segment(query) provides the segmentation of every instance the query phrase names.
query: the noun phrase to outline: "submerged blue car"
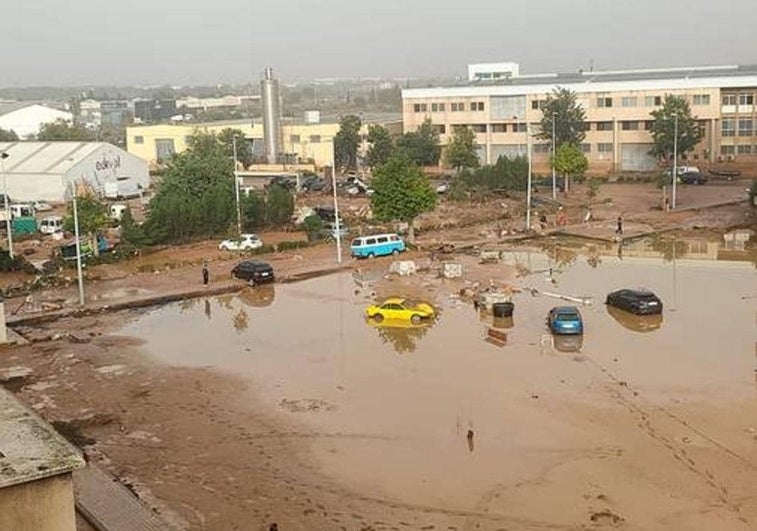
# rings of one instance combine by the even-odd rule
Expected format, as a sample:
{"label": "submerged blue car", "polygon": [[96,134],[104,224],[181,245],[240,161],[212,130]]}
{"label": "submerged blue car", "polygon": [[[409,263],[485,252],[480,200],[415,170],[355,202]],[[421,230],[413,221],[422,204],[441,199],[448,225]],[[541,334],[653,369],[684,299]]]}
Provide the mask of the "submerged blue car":
{"label": "submerged blue car", "polygon": [[579,310],[574,306],[553,307],[548,314],[547,323],[550,330],[553,334],[562,335],[583,334],[583,321]]}

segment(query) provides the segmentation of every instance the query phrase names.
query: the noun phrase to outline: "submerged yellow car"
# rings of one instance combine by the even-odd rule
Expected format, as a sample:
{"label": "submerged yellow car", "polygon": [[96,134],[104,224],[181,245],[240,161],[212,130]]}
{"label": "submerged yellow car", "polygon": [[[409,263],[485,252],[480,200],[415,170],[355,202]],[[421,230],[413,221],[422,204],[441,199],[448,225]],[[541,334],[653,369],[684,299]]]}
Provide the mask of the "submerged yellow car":
{"label": "submerged yellow car", "polygon": [[434,317],[435,311],[431,305],[421,302],[417,302],[402,298],[395,297],[384,300],[381,304],[369,306],[366,310],[366,315],[370,318],[380,321],[385,319],[394,321],[398,320],[409,321],[413,323],[419,323],[424,319],[429,319]]}

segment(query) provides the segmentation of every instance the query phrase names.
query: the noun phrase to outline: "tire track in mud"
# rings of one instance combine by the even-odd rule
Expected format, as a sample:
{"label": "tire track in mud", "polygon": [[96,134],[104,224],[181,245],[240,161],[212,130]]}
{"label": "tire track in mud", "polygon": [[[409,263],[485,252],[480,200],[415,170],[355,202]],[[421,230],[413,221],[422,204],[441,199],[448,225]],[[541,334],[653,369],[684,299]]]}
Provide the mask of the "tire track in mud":
{"label": "tire track in mud", "polygon": [[[719,501],[732,512],[744,523],[750,523],[741,513],[740,508],[741,504],[732,500],[727,486],[716,478],[712,471],[699,465],[688,454],[684,447],[659,432],[652,422],[650,410],[661,413],[676,423],[705,440],[728,457],[737,461],[751,470],[757,470],[757,466],[750,461],[714,439],[662,406],[655,404],[642,396],[639,392],[631,389],[626,381],[618,377],[609,370],[593,359],[587,358],[590,362],[612,381],[615,386],[606,388],[614,402],[628,411],[637,421],[637,427],[668,450],[674,459],[699,478],[716,492]],[[646,407],[635,402],[634,399],[646,403]],[[626,392],[632,393],[632,397],[626,396]]]}

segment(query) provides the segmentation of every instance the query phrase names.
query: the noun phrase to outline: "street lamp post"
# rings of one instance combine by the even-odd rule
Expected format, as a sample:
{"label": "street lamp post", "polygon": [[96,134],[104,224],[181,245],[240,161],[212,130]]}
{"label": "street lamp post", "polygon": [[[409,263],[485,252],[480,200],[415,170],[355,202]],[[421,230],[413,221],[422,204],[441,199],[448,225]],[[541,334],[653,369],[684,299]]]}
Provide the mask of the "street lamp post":
{"label": "street lamp post", "polygon": [[528,174],[527,183],[527,197],[526,220],[526,230],[531,231],[531,206],[532,184],[532,156],[531,133],[529,123],[526,124],[527,142]]}
{"label": "street lamp post", "polygon": [[335,147],[332,143],[332,166],[331,170],[332,186],[333,198],[335,217],[335,223],[337,254],[337,261],[340,265],[342,261],[341,234],[340,235],[341,226],[341,222],[339,214],[337,194],[335,160]]}
{"label": "street lamp post", "polygon": [[241,235],[241,210],[240,201],[239,178],[237,170],[237,150],[236,139],[235,135],[232,139],[233,153],[234,175],[235,198],[236,202],[237,226],[237,231],[238,235]]}
{"label": "street lamp post", "polygon": [[677,170],[677,154],[678,132],[678,114],[676,113],[674,120],[673,164],[672,179],[672,191],[671,206],[674,211],[676,207],[676,200]]}
{"label": "street lamp post", "polygon": [[0,155],[0,169],[2,173],[4,200],[4,208],[6,221],[6,225],[8,245],[8,250],[10,258],[14,258],[12,242],[12,226],[7,188],[7,184],[5,166],[5,159],[9,157],[8,152],[3,151]]}
{"label": "street lamp post", "polygon": [[552,176],[552,196],[553,200],[557,200],[556,170],[555,172],[556,138],[556,119],[557,113],[553,111],[552,116],[552,158],[551,162]]}
{"label": "street lamp post", "polygon": [[[83,278],[81,254],[81,248],[79,227],[78,218],[77,197],[76,186],[74,182],[72,182],[72,200],[75,240],[77,270],[79,299],[79,304],[84,306],[85,300]],[[97,240],[94,245],[98,245]]]}

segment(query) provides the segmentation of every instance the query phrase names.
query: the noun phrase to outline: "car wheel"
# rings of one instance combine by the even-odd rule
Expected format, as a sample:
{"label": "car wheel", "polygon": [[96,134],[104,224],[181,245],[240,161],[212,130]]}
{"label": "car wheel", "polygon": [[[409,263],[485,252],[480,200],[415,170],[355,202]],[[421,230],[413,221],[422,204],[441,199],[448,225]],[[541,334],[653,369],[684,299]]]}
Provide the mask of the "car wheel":
{"label": "car wheel", "polygon": [[399,255],[399,251],[398,249],[394,249],[392,252],[393,256],[395,256],[395,257]]}
{"label": "car wheel", "polygon": [[376,313],[372,318],[377,322],[379,323],[383,321],[384,320],[384,316],[382,314],[378,313]]}
{"label": "car wheel", "polygon": [[370,253],[367,255],[368,259],[373,259],[375,258],[375,254],[374,253]]}
{"label": "car wheel", "polygon": [[421,316],[417,314],[413,314],[411,318],[411,322],[414,324],[418,324],[421,322],[422,318]]}
{"label": "car wheel", "polygon": [[220,248],[220,250],[224,251],[228,251],[228,250],[227,246],[223,245],[221,245]]}

